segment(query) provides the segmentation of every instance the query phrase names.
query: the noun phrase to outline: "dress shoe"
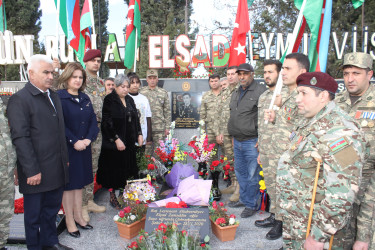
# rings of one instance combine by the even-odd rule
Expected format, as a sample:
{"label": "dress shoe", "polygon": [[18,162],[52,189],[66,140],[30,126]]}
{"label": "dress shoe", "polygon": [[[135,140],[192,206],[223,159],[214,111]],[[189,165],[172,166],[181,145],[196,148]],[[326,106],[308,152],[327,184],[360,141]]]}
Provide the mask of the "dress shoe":
{"label": "dress shoe", "polygon": [[242,217],[240,218],[247,218],[253,216],[255,213],[256,215],[257,210],[252,210],[254,209],[248,208],[246,207],[242,212],[240,216]]}
{"label": "dress shoe", "polygon": [[76,222],[76,225],[80,228],[84,230],[92,230],[93,229],[93,225],[92,227],[91,225],[87,223],[85,226],[81,226],[80,224]]}
{"label": "dress shoe", "polygon": [[240,207],[244,207],[244,204],[239,201],[234,202],[232,201],[228,203],[228,206],[231,207],[235,208]]}
{"label": "dress shoe", "polygon": [[100,206],[95,203],[94,202],[93,200],[89,200],[88,203],[87,208],[88,212],[101,213],[106,211],[106,207],[104,206]]}
{"label": "dress shoe", "polygon": [[80,237],[80,233],[78,229],[77,231],[72,232],[68,232],[69,235],[75,238],[79,238]]}
{"label": "dress shoe", "polygon": [[85,221],[88,222],[90,221],[90,217],[88,211],[87,206],[83,206],[82,209],[82,216]]}
{"label": "dress shoe", "polygon": [[275,224],[273,228],[266,234],[266,238],[269,240],[275,240],[280,238],[281,236],[282,238],[282,221],[276,220],[275,219]]}
{"label": "dress shoe", "polygon": [[73,250],[75,249],[71,248],[59,243],[58,243],[53,246],[44,246],[43,245],[42,250]]}
{"label": "dress shoe", "polygon": [[255,226],[263,228],[273,227],[275,224],[275,216],[272,212],[271,215],[267,218],[263,220],[259,220],[255,221]]}

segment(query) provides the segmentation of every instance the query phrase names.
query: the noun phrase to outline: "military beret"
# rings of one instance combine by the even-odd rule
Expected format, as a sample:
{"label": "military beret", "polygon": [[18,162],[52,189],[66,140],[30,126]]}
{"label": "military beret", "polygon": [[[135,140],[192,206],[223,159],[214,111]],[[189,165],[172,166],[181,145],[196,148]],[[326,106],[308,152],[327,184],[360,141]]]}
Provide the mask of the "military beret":
{"label": "military beret", "polygon": [[101,57],[101,51],[96,49],[90,49],[92,50],[88,50],[85,54],[83,60],[83,62],[86,62],[91,60],[97,57]]}
{"label": "military beret", "polygon": [[327,91],[333,94],[335,94],[338,88],[338,85],[334,78],[332,78],[329,74],[321,72],[308,72],[302,74],[297,77],[297,86],[305,86]]}
{"label": "military beret", "polygon": [[349,53],[344,56],[344,61],[343,66],[353,66],[365,69],[370,68],[368,69],[372,70],[373,60],[372,56],[369,54],[361,52],[351,52],[353,53]]}
{"label": "military beret", "polygon": [[158,76],[158,71],[154,69],[149,69],[148,71],[147,69],[146,76],[146,77],[153,76],[159,77]]}

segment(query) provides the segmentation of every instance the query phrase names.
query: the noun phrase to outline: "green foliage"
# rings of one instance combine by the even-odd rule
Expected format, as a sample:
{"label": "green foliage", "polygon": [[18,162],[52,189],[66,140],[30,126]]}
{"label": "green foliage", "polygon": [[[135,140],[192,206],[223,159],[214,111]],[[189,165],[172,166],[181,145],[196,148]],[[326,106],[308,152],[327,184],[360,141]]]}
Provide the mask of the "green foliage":
{"label": "green foliage", "polygon": [[[42,12],[39,8],[40,4],[40,0],[7,0],[5,2],[7,25],[7,29],[11,31],[15,35],[22,35],[29,34],[34,35],[34,41],[33,46],[34,54],[40,53],[40,49],[38,41],[39,35],[38,35],[41,29],[41,24],[40,19]],[[8,65],[6,66],[2,66],[3,80],[14,81],[20,81],[19,70],[19,65]]]}

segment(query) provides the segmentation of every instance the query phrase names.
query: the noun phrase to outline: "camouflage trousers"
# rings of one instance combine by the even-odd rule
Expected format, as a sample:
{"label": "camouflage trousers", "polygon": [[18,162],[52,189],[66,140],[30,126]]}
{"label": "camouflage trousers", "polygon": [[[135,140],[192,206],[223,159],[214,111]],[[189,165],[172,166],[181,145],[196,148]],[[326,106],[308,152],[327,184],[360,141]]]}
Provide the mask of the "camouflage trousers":
{"label": "camouflage trousers", "polygon": [[[221,147],[223,151],[224,156],[227,157],[228,161],[234,159],[234,154],[233,150],[232,137],[229,135],[224,135],[223,138],[223,143],[221,146]],[[229,171],[229,175],[232,181],[235,177],[235,171]],[[234,167],[232,163],[231,166],[232,167]]]}
{"label": "camouflage trousers", "polygon": [[270,159],[273,158],[266,155],[261,155],[260,160],[261,160],[264,179],[266,187],[267,193],[269,195],[270,201],[270,205],[269,212],[275,214],[277,209],[276,208],[276,179],[277,165],[278,159]]}
{"label": "camouflage trousers", "polygon": [[[9,234],[9,224],[14,213],[14,181],[13,172],[8,176],[5,174],[0,177],[0,248],[5,247]],[[4,171],[3,166],[0,166],[0,169]]]}
{"label": "camouflage trousers", "polygon": [[[92,164],[93,176],[95,180],[95,176],[98,169],[98,161],[100,154],[102,142],[102,136],[101,132],[99,132],[96,140],[91,144],[92,154]],[[93,200],[94,196],[94,182],[90,184],[85,186],[83,190],[83,195],[82,206],[86,206],[87,205],[89,200]]]}
{"label": "camouflage trousers", "polygon": [[150,145],[146,145],[146,149],[145,151],[146,155],[148,155],[156,157],[156,154],[154,154],[156,149],[160,144],[160,140],[164,140],[165,138],[165,132],[163,131],[153,131],[152,134],[153,143]]}

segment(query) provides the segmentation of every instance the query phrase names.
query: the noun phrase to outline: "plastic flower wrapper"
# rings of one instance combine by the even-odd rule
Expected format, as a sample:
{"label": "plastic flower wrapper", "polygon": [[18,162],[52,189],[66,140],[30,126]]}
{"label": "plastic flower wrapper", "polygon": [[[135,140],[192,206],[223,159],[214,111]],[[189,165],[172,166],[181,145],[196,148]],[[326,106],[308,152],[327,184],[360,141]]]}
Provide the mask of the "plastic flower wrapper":
{"label": "plastic flower wrapper", "polygon": [[181,181],[178,187],[177,192],[177,196],[188,205],[203,206],[208,206],[209,204],[209,200],[212,182],[212,180],[209,180],[195,179],[194,176],[190,176]]}
{"label": "plastic flower wrapper", "polygon": [[174,188],[174,189],[167,197],[167,198],[171,197],[175,194],[177,193],[177,189],[181,181],[188,177],[193,175],[195,179],[198,179],[198,172],[193,168],[191,164],[182,164],[178,162],[172,168],[170,172],[170,173],[165,176],[166,183],[167,183],[169,187]]}
{"label": "plastic flower wrapper", "polygon": [[123,195],[123,199],[125,202],[130,201],[134,201],[138,200],[141,202],[145,203],[149,201],[154,201],[156,198],[156,193],[155,188],[151,186],[147,180],[148,179],[143,179],[145,180],[134,182],[129,184],[125,187]]}
{"label": "plastic flower wrapper", "polygon": [[188,144],[192,149],[188,154],[191,157],[198,163],[201,163],[209,161],[216,153],[215,147],[215,143],[209,144],[208,143],[208,138],[206,133],[204,129],[203,130],[204,125],[204,121],[199,121],[200,126],[198,129],[199,136],[193,136],[191,140]]}

